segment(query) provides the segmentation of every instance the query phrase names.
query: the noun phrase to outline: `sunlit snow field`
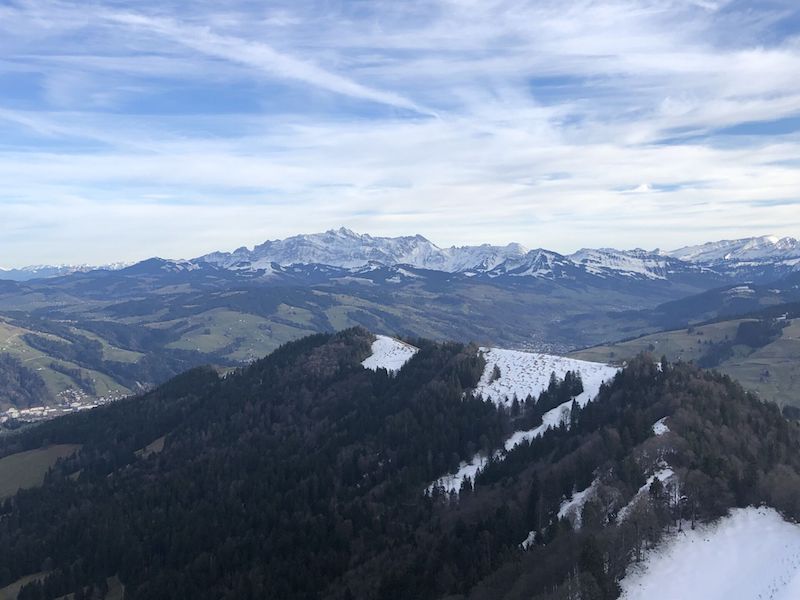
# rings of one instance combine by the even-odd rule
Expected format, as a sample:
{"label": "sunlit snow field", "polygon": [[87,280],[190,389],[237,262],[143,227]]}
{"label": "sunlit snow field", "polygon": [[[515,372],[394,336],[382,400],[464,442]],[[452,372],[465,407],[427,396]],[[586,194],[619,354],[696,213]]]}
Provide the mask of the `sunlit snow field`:
{"label": "sunlit snow field", "polygon": [[622,600],[797,600],[800,596],[800,526],[786,522],[773,508],[750,508],[733,510],[730,515],[711,525],[677,534],[649,553],[642,564],[632,566],[629,575],[622,580]]}
{"label": "sunlit snow field", "polygon": [[[596,397],[603,382],[610,380],[618,372],[617,368],[605,364],[572,359],[551,355],[493,348],[480,348],[486,360],[485,370],[474,393],[501,405],[509,406],[515,398],[523,402],[528,395],[536,398],[547,388],[552,373],[562,380],[568,371],[580,373],[583,383],[584,391],[574,399],[583,407]],[[568,401],[544,414],[541,425],[531,430],[514,432],[504,443],[504,448],[507,452],[517,445],[542,435],[546,430],[559,425],[569,419],[572,401]],[[429,490],[438,485],[442,485],[447,492],[459,490],[464,480],[468,477],[473,480],[479,471],[484,468],[490,457],[484,454],[478,454],[469,461],[462,462],[456,472],[444,476],[429,486]],[[492,381],[496,365],[500,371],[500,377]],[[502,459],[503,453],[498,451],[494,457]]]}
{"label": "sunlit snow field", "polygon": [[396,339],[382,335],[377,335],[375,340],[372,344],[372,354],[362,362],[363,367],[373,370],[381,368],[385,369],[391,373],[396,373],[418,352],[417,348],[411,345]]}

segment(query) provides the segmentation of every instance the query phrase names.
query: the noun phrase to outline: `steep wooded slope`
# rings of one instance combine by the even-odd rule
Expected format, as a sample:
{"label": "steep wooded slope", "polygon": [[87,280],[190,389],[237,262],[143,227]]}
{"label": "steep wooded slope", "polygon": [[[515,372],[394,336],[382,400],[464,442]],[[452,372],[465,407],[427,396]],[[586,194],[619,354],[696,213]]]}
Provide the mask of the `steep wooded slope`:
{"label": "steep wooded slope", "polygon": [[629,564],[668,529],[722,516],[729,508],[766,502],[792,519],[800,516],[800,431],[774,405],[764,404],[726,377],[685,364],[656,363],[645,356],[634,360],[584,408],[575,404],[566,423],[499,455],[459,493],[425,492],[427,485],[481,448],[499,448],[518,422],[542,417],[536,406],[572,391],[556,381],[538,401],[520,406],[517,414],[470,394],[485,369],[476,347],[415,341],[418,351],[394,377],[362,367],[374,337],[360,329],[338,334],[313,336],[288,345],[254,365],[220,380],[210,369],[190,371],[148,395],[47,423],[2,441],[4,455],[55,443],[83,444],[81,452],[57,465],[41,489],[22,491],[3,505],[0,520],[0,586],[44,569],[51,573],[41,584],[27,585],[21,598],[54,598],[118,574],[129,598],[476,598],[570,598],[580,589],[583,598],[613,599]]}

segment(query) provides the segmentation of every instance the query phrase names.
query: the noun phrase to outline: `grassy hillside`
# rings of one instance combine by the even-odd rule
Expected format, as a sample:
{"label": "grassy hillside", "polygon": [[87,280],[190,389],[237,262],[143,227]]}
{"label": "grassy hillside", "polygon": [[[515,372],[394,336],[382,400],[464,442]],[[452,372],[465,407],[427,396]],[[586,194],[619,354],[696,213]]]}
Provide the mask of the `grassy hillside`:
{"label": "grassy hillside", "polygon": [[[71,390],[86,393],[86,382],[92,382],[88,395],[95,397],[126,395],[132,391],[109,374],[92,368],[73,360],[66,360],[28,343],[29,336],[36,336],[57,344],[70,345],[70,341],[42,330],[17,324],[12,319],[0,317],[0,353],[11,357],[28,370],[33,371],[43,382],[48,393],[49,403],[53,403],[64,391]],[[109,360],[138,360],[138,356],[132,356],[123,349],[117,348],[95,336],[103,345],[104,355],[109,356]],[[12,405],[4,389],[4,382],[0,381],[0,410]]]}
{"label": "grassy hillside", "polygon": [[[43,378],[51,405],[67,390],[67,396],[102,397],[144,390],[194,366],[209,364],[225,369],[251,362],[288,342],[312,334],[362,326],[378,333],[561,353],[589,345],[636,336],[725,314],[740,314],[799,297],[800,288],[792,278],[765,286],[730,286],[692,295],[720,282],[715,278],[690,284],[655,280],[585,279],[541,279],[525,277],[475,277],[416,269],[377,268],[357,273],[309,267],[269,277],[245,276],[212,267],[175,273],[156,259],[119,272],[95,272],[17,284],[0,289],[0,354],[7,353]],[[0,380],[0,410],[16,402]]]}
{"label": "grassy hillside", "polygon": [[20,590],[31,582],[43,580],[47,575],[46,571],[26,576],[1,588],[0,589],[0,600],[17,600]]}
{"label": "grassy hillside", "polygon": [[41,485],[47,472],[58,460],[72,455],[80,449],[80,445],[74,444],[55,444],[32,450],[15,453],[0,459],[0,500],[14,495],[21,489],[28,489]]}
{"label": "grassy hillside", "polygon": [[[43,378],[51,404],[66,390],[76,390],[91,397],[139,391],[197,365],[210,364],[225,368],[253,361],[287,342],[314,333],[336,331],[359,325],[380,333],[526,348],[559,352],[614,336],[638,334],[647,323],[640,319],[627,331],[609,314],[613,310],[636,310],[696,291],[696,287],[658,282],[624,282],[615,286],[598,278],[592,285],[523,278],[476,279],[432,271],[404,270],[405,276],[380,268],[357,276],[335,272],[323,277],[312,273],[292,280],[238,279],[233,273],[217,271],[165,272],[157,265],[139,265],[133,272],[91,273],[21,284],[0,293],[0,354],[9,354]],[[0,409],[15,404],[0,382]]]}
{"label": "grassy hillside", "polygon": [[671,361],[683,360],[696,362],[702,366],[705,358],[721,344],[732,342],[730,356],[722,356],[722,360],[710,365],[737,380],[747,389],[755,392],[764,399],[783,405],[800,406],[800,319],[790,320],[777,338],[761,347],[755,347],[745,344],[735,344],[737,333],[742,323],[754,323],[757,319],[736,319],[648,335],[632,340],[594,347],[572,353],[573,357],[588,360],[621,363],[643,352],[649,352],[658,357],[665,356]]}

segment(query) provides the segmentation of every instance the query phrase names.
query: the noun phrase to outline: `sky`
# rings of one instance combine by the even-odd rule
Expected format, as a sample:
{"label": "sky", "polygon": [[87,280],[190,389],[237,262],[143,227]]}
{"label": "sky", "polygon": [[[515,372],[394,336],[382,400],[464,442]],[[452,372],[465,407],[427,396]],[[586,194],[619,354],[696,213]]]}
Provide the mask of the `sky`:
{"label": "sky", "polygon": [[0,267],[132,261],[152,256],[183,258],[341,226],[376,235],[424,235],[439,245],[512,242],[569,253],[584,246],[670,248],[706,241],[769,234],[800,236],[800,4],[795,0],[338,0],[92,1],[0,0]]}

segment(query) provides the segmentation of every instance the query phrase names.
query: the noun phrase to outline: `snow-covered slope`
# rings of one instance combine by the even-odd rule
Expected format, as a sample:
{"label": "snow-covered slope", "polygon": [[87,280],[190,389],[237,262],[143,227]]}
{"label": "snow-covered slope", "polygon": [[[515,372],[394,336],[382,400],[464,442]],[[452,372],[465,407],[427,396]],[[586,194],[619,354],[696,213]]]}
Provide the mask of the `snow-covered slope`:
{"label": "snow-covered slope", "polygon": [[257,270],[273,263],[280,265],[303,264],[322,264],[346,268],[360,268],[372,262],[387,265],[405,264],[421,268],[450,272],[461,272],[470,270],[487,271],[509,259],[524,256],[527,250],[518,244],[503,246],[487,245],[441,248],[420,235],[391,238],[359,234],[345,228],[315,234],[299,235],[280,240],[268,241],[251,249],[240,248],[231,253],[217,252],[196,259],[227,268]]}
{"label": "snow-covered slope", "polygon": [[764,236],[735,240],[726,240],[681,248],[667,253],[674,258],[705,267],[736,281],[746,281],[765,282],[775,280],[793,272],[800,271],[800,241],[791,237]]}
{"label": "snow-covered slope", "polygon": [[667,253],[668,255],[681,260],[697,263],[713,264],[725,261],[746,261],[770,259],[783,259],[800,258],[800,241],[792,237],[763,236],[736,240],[725,240],[680,248]]}
{"label": "snow-covered slope", "polygon": [[650,552],[643,564],[631,568],[631,572],[622,580],[622,600],[795,600],[800,599],[800,526],[788,523],[773,509],[751,508],[733,510],[730,515],[711,525],[677,534],[658,548]]}
{"label": "snow-covered slope", "polygon": [[618,250],[609,248],[595,249],[588,249],[584,248],[569,256],[571,260],[585,267],[590,273],[605,277],[619,275],[631,278],[642,278],[656,280],[664,280],[676,275],[702,272],[699,267],[665,255],[640,249],[630,250]]}
{"label": "snow-covered slope", "polygon": [[488,272],[507,262],[522,258],[528,254],[528,250],[520,244],[512,243],[505,246],[495,246],[487,244],[476,246],[451,247],[442,250],[442,258],[439,262],[432,260],[425,265],[419,265],[429,268],[451,272],[465,272],[469,271],[482,272]]}
{"label": "snow-covered slope", "polygon": [[529,277],[541,279],[577,279],[588,274],[586,270],[560,254],[542,249],[530,250],[526,255],[511,257],[485,273],[490,277],[508,276],[515,277]]}
{"label": "snow-covered slope", "polygon": [[253,271],[295,264],[322,264],[349,269],[359,269],[371,264],[388,266],[408,265],[422,269],[471,275],[485,275],[491,278],[506,276],[545,279],[574,279],[602,277],[644,278],[653,280],[666,279],[670,274],[698,270],[695,266],[670,257],[643,251],[583,250],[570,257],[542,249],[529,250],[517,243],[500,246],[487,244],[442,248],[420,235],[391,238],[359,234],[345,228],[315,234],[299,235],[280,240],[268,241],[252,249],[240,248],[231,253],[219,252],[203,256],[195,260],[234,270]]}
{"label": "snow-covered slope", "polygon": [[372,354],[362,362],[363,367],[373,370],[381,368],[385,369],[391,373],[396,373],[419,351],[416,347],[396,339],[386,336],[378,335],[372,345]]}
{"label": "snow-covered slope", "polygon": [[194,259],[228,269],[243,271],[259,271],[275,265],[321,264],[348,269],[359,269],[373,263],[385,266],[408,265],[422,269],[471,275],[483,275],[493,278],[503,276],[549,279],[617,278],[659,281],[687,274],[714,275],[706,269],[667,255],[641,250],[585,249],[569,256],[543,249],[528,250],[517,242],[501,246],[487,244],[441,248],[421,235],[397,237],[382,237],[356,233],[346,228],[321,233],[293,236],[285,239],[268,241],[251,249],[243,247],[231,252],[217,252]]}
{"label": "snow-covered slope", "polygon": [[580,528],[581,524],[583,508],[596,492],[600,483],[596,478],[589,487],[579,492],[574,493],[572,497],[562,502],[558,514],[559,519],[567,518],[571,519],[575,528]]}
{"label": "snow-covered slope", "polygon": [[[494,348],[481,348],[487,364],[475,392],[485,398],[491,398],[494,402],[509,405],[513,402],[514,397],[522,401],[529,395],[535,398],[547,388],[552,373],[560,380],[570,371],[580,373],[585,390],[578,398],[579,403],[585,399],[593,398],[598,392],[601,384],[613,377],[618,369],[605,364],[578,360],[552,355]],[[499,379],[494,379],[495,366],[500,370]]]}
{"label": "snow-covered slope", "polygon": [[292,236],[283,240],[271,240],[255,247],[251,250],[240,248],[231,253],[218,252],[204,256],[198,259],[228,268],[250,265],[252,269],[273,263],[280,265],[301,264],[322,264],[350,268],[361,267],[373,261],[385,264],[401,264],[423,265],[440,253],[440,249],[422,236],[408,236],[395,238],[373,237],[367,234],[361,235],[345,228],[316,234]]}
{"label": "snow-covered slope", "polygon": [[[596,397],[603,383],[613,378],[619,369],[605,364],[572,359],[551,355],[493,348],[480,348],[486,360],[485,370],[474,392],[500,405],[511,405],[515,397],[521,401],[529,395],[535,399],[547,388],[552,373],[560,380],[570,371],[580,373],[583,383],[584,391],[574,399],[580,406],[584,406]],[[541,425],[531,430],[517,431],[506,439],[503,450],[495,452],[494,459],[502,460],[505,452],[512,450],[517,445],[540,436],[549,429],[569,421],[572,404],[571,400],[550,410],[543,415]],[[447,474],[426,488],[429,492],[439,485],[446,492],[457,492],[466,478],[474,480],[479,471],[485,467],[489,459],[486,454],[478,453],[468,461],[463,461],[455,473]],[[500,370],[500,377],[495,379],[495,366]]]}

